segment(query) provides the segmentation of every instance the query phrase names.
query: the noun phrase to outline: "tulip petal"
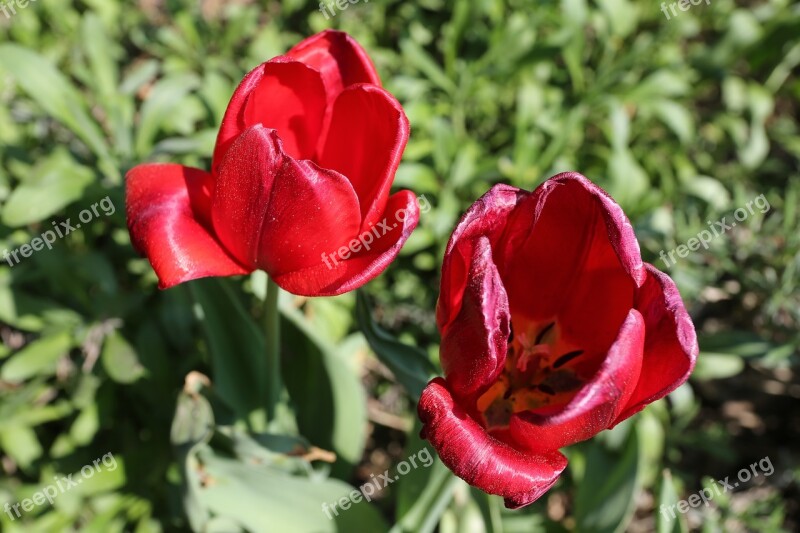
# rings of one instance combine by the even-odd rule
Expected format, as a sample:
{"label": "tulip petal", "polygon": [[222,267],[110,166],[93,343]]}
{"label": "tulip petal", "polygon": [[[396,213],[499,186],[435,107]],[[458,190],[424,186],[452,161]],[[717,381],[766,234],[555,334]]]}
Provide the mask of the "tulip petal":
{"label": "tulip petal", "polygon": [[381,82],[373,64],[365,50],[350,36],[344,32],[333,30],[326,30],[304,40],[291,49],[286,55],[315,69],[321,73],[330,106],[343,90],[353,84],[364,83],[380,86]]}
{"label": "tulip petal", "polygon": [[486,236],[490,242],[495,242],[499,234],[504,228],[508,215],[525,192],[509,185],[499,184],[494,186],[471,206],[464,215],[455,229],[448,243],[443,259],[441,287],[437,308],[437,324],[441,332],[446,331],[449,325],[461,311],[464,292],[467,282],[472,261],[474,244],[479,236]]}
{"label": "tulip petal", "polygon": [[379,220],[385,208],[391,186],[409,136],[409,124],[401,106],[393,96],[378,86],[361,84],[349,87],[341,93],[334,104],[330,127],[321,147],[318,162],[320,166],[334,170],[344,175],[349,179],[359,198],[362,213],[361,230],[365,231]]}
{"label": "tulip petal", "polygon": [[637,310],[631,309],[618,333],[616,340],[609,350],[600,368],[590,382],[586,384],[562,410],[552,414],[544,415],[533,412],[522,412],[511,417],[510,431],[513,441],[535,453],[558,449],[589,438],[609,427],[626,406],[633,394],[642,371],[642,353],[645,343],[645,321]]}
{"label": "tulip petal", "polygon": [[344,246],[359,233],[359,207],[358,200],[350,184],[345,177],[334,171],[321,168],[309,161],[296,161],[287,157],[275,181],[259,246],[259,265],[276,280],[288,273],[320,265],[323,254]]}
{"label": "tulip petal", "polygon": [[471,248],[472,257],[462,301],[458,315],[451,325],[442,331],[440,358],[445,375],[455,394],[463,401],[469,398],[485,385],[493,382],[504,368],[510,330],[510,319],[507,296],[493,259],[489,239],[484,236],[475,238],[473,242],[460,241]]}
{"label": "tulip petal", "polygon": [[584,351],[581,361],[586,368],[596,369],[617,337],[620,327],[634,304],[634,293],[635,287],[629,275],[618,267],[607,266],[599,268],[588,267],[579,273],[564,296],[558,320],[563,338],[570,341]]}
{"label": "tulip petal", "polygon": [[298,161],[285,154],[277,131],[258,126],[251,128],[239,137],[229,150],[222,164],[217,180],[212,212],[214,228],[220,240],[240,262],[253,263],[276,279],[289,272],[321,264],[321,254],[344,244],[357,234],[360,221],[358,200],[348,180],[334,171],[320,168],[310,161]]}
{"label": "tulip petal", "polygon": [[358,288],[379,275],[395,258],[417,224],[419,219],[419,208],[416,197],[409,191],[400,191],[390,197],[386,210],[386,217],[377,225],[348,243],[345,252],[346,258],[336,249],[331,246],[324,258],[320,259],[318,265],[280,275],[274,278],[277,284],[286,290],[295,294],[313,296],[328,296],[341,294]]}
{"label": "tulip petal", "polygon": [[644,318],[647,334],[645,341],[641,377],[626,408],[615,420],[615,424],[642,410],[646,405],[665,396],[686,381],[694,368],[699,350],[694,327],[681,299],[678,289],[670,278],[652,265],[646,263],[647,279],[636,295],[636,307]]}
{"label": "tulip petal", "polygon": [[174,164],[147,164],[134,167],[126,175],[126,206],[128,226],[133,246],[149,259],[160,281],[159,288],[165,289],[186,281],[209,276],[229,276],[249,273],[253,269],[242,266],[222,247],[210,230],[210,192],[212,185],[212,176],[201,170]]}
{"label": "tulip petal", "polygon": [[507,508],[518,508],[532,503],[553,486],[568,463],[566,458],[555,449],[536,455],[523,453],[492,437],[455,402],[445,381],[439,377],[430,382],[422,394],[418,407],[418,412],[423,424],[422,436],[434,446],[445,465],[466,482],[488,493],[503,496]]}
{"label": "tulip petal", "polygon": [[[626,312],[632,302],[633,289],[642,283],[645,275],[636,238],[630,223],[620,207],[601,189],[580,174],[569,172],[554,176],[524,198],[510,216],[497,261],[509,295],[512,314],[519,314],[535,321],[548,320],[558,315],[574,291],[576,282],[585,272],[614,271],[624,272],[631,280],[626,299],[629,304],[616,306]],[[609,321],[611,331],[616,332],[625,314],[617,312]]]}
{"label": "tulip petal", "polygon": [[260,65],[247,74],[234,93],[224,116],[217,139],[212,166],[212,174],[217,174],[225,154],[237,137],[250,127],[259,124],[278,131],[287,154],[296,159],[313,159],[322,132],[327,103],[325,88],[319,72],[311,67],[282,55]]}

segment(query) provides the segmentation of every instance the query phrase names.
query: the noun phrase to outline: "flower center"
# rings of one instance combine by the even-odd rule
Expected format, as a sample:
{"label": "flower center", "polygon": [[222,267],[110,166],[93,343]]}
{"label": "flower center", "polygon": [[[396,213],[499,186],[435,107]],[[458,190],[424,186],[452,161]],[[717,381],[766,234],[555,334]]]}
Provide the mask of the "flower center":
{"label": "flower center", "polygon": [[508,341],[508,348],[505,368],[494,383],[477,399],[477,409],[482,413],[487,430],[507,428],[512,414],[524,411],[541,410],[545,412],[564,405],[570,401],[585,382],[577,367],[583,357],[583,350],[564,339],[557,321],[541,323],[529,323],[522,331],[515,335],[513,323]]}

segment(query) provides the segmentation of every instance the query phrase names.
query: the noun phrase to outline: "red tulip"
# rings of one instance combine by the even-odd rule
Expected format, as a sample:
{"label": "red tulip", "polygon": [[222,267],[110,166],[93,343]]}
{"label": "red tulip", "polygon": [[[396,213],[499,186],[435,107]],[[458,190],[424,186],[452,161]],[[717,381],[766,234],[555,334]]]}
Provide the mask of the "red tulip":
{"label": "red tulip", "polygon": [[440,356],[445,378],[435,378],[424,390],[418,408],[423,425],[422,433],[435,447],[444,463],[462,479],[489,493],[504,496],[507,507],[516,508],[532,503],[554,484],[568,462],[558,449],[579,442],[619,423],[684,383],[694,367],[698,349],[694,328],[672,280],[650,264],[643,263],[633,229],[620,207],[605,192],[578,173],[562,173],[548,180],[532,193],[504,185],[495,186],[469,209],[454,232],[445,253],[436,322],[442,337]]}
{"label": "red tulip", "polygon": [[219,131],[210,172],[173,164],[148,164],[137,166],[128,173],[126,188],[128,223],[133,245],[149,259],[164,289],[200,277],[245,274],[257,269],[264,269],[280,287],[295,294],[314,296],[339,294],[357,288],[378,275],[394,259],[418,222],[419,208],[411,191],[388,194],[409,135],[409,123],[398,101],[384,89],[366,52],[348,34],[327,30],[298,44],[285,55],[277,57],[251,70],[234,93]]}

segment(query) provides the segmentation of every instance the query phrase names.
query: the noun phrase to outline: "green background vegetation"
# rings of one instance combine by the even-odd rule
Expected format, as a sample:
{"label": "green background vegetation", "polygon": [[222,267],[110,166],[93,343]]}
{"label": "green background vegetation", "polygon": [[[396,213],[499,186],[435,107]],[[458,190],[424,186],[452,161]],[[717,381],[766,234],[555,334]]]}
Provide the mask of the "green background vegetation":
{"label": "green background vegetation", "polygon": [[[797,531],[800,526],[800,378],[800,212],[800,133],[797,120],[800,97],[800,7],[789,2],[704,1],[668,21],[656,2],[479,0],[361,1],[326,22],[315,2],[38,0],[8,19],[0,13],[0,249],[15,248],[108,195],[117,212],[97,219],[14,267],[0,264],[0,505],[16,502],[111,451],[119,465],[14,521],[0,513],[2,531],[259,531],[381,531],[396,523],[396,531],[682,531]],[[538,502],[518,512],[452,478],[440,464],[408,473],[371,503],[342,512],[338,521],[327,521],[320,507],[421,449],[413,402],[438,355],[434,315],[442,250],[461,213],[494,183],[504,182],[528,189],[562,170],[578,170],[609,191],[631,217],[645,257],[674,277],[697,326],[702,354],[690,383],[614,430],[567,450],[571,464],[560,482]],[[413,130],[395,185],[425,195],[433,205],[395,263],[362,292],[329,299],[283,298],[285,394],[278,414],[266,425],[258,401],[267,378],[259,371],[264,340],[258,325],[264,277],[197,281],[160,293],[151,267],[131,249],[124,216],[123,173],[143,161],[168,161],[208,168],[218,125],[233,90],[245,72],[327,26],[353,34],[372,55],[386,86],[404,105]],[[768,455],[776,470],[675,521],[665,520],[658,510]],[[668,269],[657,257],[762,193],[771,206]],[[333,465],[301,457],[312,445],[338,454]],[[213,387],[203,386],[192,370],[210,377]]]}

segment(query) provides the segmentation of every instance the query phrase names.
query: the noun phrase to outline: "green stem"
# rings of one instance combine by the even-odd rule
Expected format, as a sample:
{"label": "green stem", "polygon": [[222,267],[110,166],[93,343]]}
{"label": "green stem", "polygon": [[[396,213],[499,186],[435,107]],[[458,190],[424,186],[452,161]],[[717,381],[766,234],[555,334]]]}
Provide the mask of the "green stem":
{"label": "green stem", "polygon": [[275,416],[275,408],[279,401],[282,387],[280,352],[280,313],[278,304],[280,289],[271,278],[267,277],[267,282],[264,313],[264,329],[265,335],[268,381],[267,402],[267,411],[269,419],[273,420]]}

